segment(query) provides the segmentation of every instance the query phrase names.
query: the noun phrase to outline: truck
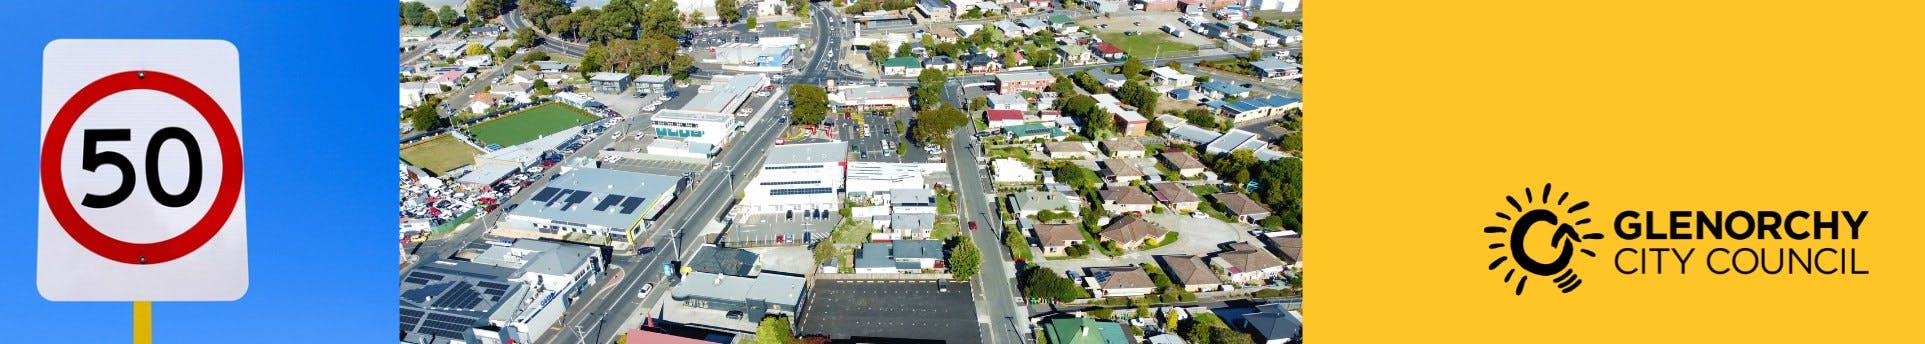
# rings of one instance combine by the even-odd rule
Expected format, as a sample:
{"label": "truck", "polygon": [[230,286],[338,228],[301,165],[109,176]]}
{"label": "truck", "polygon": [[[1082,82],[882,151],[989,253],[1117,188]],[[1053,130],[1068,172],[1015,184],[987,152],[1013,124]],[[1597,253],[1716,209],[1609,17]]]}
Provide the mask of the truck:
{"label": "truck", "polygon": [[1166,32],[1170,34],[1174,37],[1180,38],[1184,35],[1185,31],[1182,29],[1174,25],[1164,25],[1161,29]]}

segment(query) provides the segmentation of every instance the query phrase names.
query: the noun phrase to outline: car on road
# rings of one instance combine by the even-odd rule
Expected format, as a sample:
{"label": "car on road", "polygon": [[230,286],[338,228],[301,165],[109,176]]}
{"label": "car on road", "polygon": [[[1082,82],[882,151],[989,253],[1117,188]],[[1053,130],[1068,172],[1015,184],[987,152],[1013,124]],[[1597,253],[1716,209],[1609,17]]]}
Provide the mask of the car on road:
{"label": "car on road", "polygon": [[973,231],[977,230],[978,228],[977,223],[974,221],[970,221],[969,224],[969,229]]}
{"label": "car on road", "polygon": [[1198,219],[1202,219],[1207,217],[1207,215],[1199,211],[1198,211],[1190,213],[1190,217]]}
{"label": "car on road", "polygon": [[640,290],[635,297],[639,298],[645,298],[651,289],[654,284],[651,282],[642,285]]}

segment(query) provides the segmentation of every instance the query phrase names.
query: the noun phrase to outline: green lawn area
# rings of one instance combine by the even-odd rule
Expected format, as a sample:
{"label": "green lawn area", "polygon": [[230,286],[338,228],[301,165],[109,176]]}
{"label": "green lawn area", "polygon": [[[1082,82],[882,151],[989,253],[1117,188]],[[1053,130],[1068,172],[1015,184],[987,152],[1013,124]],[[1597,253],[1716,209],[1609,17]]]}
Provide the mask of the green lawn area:
{"label": "green lawn area", "polygon": [[952,217],[940,217],[935,225],[931,235],[931,239],[938,240],[946,240],[958,234],[960,229],[957,219]]}
{"label": "green lawn area", "polygon": [[480,145],[495,144],[506,147],[531,141],[543,135],[551,134],[565,129],[594,121],[598,118],[581,110],[560,103],[549,103],[473,125],[468,129]]}
{"label": "green lawn area", "polygon": [[937,191],[936,201],[939,215],[947,215],[955,213],[954,197],[954,193],[946,190]]}
{"label": "green lawn area", "polygon": [[1191,187],[1191,190],[1205,201],[1199,203],[1198,209],[1211,217],[1224,222],[1234,222],[1230,216],[1218,209],[1218,205],[1211,196],[1220,192],[1216,186],[1207,184]]}
{"label": "green lawn area", "polygon": [[784,30],[792,29],[799,25],[799,21],[783,21],[774,23],[777,29]]}
{"label": "green lawn area", "polygon": [[412,145],[399,148],[401,159],[412,165],[422,168],[437,174],[444,174],[456,168],[467,165],[472,164],[474,156],[480,153],[477,149],[456,139],[452,136],[444,134]]}
{"label": "green lawn area", "polygon": [[[1104,42],[1108,42],[1124,50],[1128,55],[1141,59],[1146,59],[1158,57],[1186,56],[1193,55],[1196,50],[1195,46],[1174,41],[1168,35],[1157,32],[1151,31],[1133,36],[1125,36],[1121,32],[1103,33],[1098,35]],[[1157,47],[1161,46],[1160,55]]]}
{"label": "green lawn area", "polygon": [[844,222],[839,228],[834,231],[833,238],[834,242],[846,244],[857,244],[867,242],[870,234],[877,232],[868,221],[858,221],[850,220]]}

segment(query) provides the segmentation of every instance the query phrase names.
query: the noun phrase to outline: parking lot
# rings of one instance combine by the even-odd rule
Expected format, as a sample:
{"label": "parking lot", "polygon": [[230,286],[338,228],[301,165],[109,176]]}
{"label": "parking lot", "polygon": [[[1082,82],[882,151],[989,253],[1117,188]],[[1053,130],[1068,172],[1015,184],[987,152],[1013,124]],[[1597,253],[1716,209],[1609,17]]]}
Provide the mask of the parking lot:
{"label": "parking lot", "polygon": [[804,307],[797,333],[805,335],[824,335],[837,340],[870,338],[869,342],[895,342],[919,339],[945,341],[949,343],[981,343],[979,325],[971,295],[971,285],[967,282],[947,282],[947,291],[938,290],[937,281],[867,281],[817,280]]}
{"label": "parking lot", "polygon": [[722,240],[732,246],[790,245],[827,238],[829,233],[840,220],[840,216],[833,211],[794,211],[789,213],[747,215],[737,218]]}
{"label": "parking lot", "polygon": [[[840,120],[838,125],[841,136],[852,142],[851,150],[856,155],[855,160],[869,162],[923,163],[940,161],[937,156],[910,142],[905,131],[896,131],[895,121],[902,121],[906,130],[911,123],[913,112],[906,108],[894,110],[890,115],[879,115],[874,112],[862,114],[864,118],[860,126],[853,120]],[[895,148],[902,145],[908,145],[903,154],[898,155]],[[868,127],[867,135],[862,135],[861,127]]]}

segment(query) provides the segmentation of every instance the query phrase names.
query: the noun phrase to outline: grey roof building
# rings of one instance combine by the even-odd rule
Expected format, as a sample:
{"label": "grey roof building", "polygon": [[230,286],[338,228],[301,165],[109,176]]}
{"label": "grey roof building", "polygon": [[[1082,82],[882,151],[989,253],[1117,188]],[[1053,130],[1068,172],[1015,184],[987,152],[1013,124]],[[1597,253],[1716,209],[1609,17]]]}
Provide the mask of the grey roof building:
{"label": "grey roof building", "polygon": [[1300,340],[1302,332],[1302,322],[1298,315],[1290,313],[1280,304],[1271,303],[1256,306],[1257,312],[1243,315],[1241,324],[1244,329],[1255,333],[1270,342],[1276,342],[1286,340]]}
{"label": "grey roof building", "polygon": [[558,237],[566,233],[582,233],[608,236],[613,240],[631,241],[635,235],[646,230],[645,219],[653,218],[672,201],[681,188],[682,179],[678,177],[596,168],[580,168],[563,173],[547,183],[531,197],[509,212],[504,219],[503,227],[539,232],[543,234]]}
{"label": "grey roof building", "polygon": [[685,268],[691,271],[745,277],[754,275],[759,255],[742,249],[721,247],[710,245],[703,245],[689,261],[685,264]]}
{"label": "grey roof building", "polygon": [[1197,145],[1202,145],[1210,143],[1223,135],[1214,131],[1188,124],[1185,124],[1169,130],[1167,135],[1173,139],[1188,142]]}
{"label": "grey roof building", "polygon": [[400,292],[400,325],[402,341],[425,344],[444,344],[456,341],[473,342],[472,329],[489,325],[493,321],[511,318],[515,308],[514,301],[524,297],[526,291],[521,284],[509,280],[516,274],[515,269],[458,260],[435,260],[421,263],[403,276]]}
{"label": "grey roof building", "polygon": [[733,276],[703,272],[694,272],[686,275],[670,294],[671,298],[692,307],[743,312],[745,319],[760,319],[771,312],[794,314],[800,307],[806,288],[805,277],[786,273],[766,272],[754,277]]}

